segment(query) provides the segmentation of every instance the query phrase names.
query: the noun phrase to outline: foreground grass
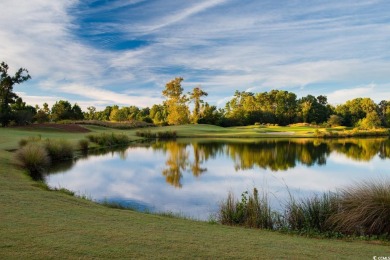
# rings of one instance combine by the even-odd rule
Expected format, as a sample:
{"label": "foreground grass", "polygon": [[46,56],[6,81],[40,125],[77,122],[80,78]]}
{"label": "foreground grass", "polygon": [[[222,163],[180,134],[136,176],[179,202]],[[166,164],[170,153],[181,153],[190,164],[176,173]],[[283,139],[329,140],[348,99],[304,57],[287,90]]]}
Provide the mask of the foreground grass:
{"label": "foreground grass", "polygon": [[[0,129],[0,158],[0,259],[85,258],[222,258],[343,258],[370,259],[374,256],[388,256],[389,246],[375,241],[319,240],[267,231],[224,226],[124,210],[106,208],[92,202],[70,196],[63,193],[44,190],[35,182],[31,180],[20,170],[11,165],[12,153],[4,150],[4,148],[16,148],[18,140],[23,137],[40,134],[44,138],[59,138],[75,141],[85,138],[85,134],[70,134],[51,132],[33,132],[22,130]],[[127,134],[131,137],[136,135],[130,131]],[[105,130],[93,127],[98,132]],[[209,126],[203,126],[206,131]],[[190,128],[186,131],[196,131]]]}

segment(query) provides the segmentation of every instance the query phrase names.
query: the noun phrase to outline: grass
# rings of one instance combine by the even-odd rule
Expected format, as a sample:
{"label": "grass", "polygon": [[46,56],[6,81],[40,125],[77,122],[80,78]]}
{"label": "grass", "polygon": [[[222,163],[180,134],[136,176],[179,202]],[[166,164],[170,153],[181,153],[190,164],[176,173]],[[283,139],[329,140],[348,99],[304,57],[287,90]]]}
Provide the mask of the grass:
{"label": "grass", "polygon": [[73,151],[74,149],[71,143],[64,139],[55,140],[47,139],[44,142],[44,146],[46,150],[52,161],[68,160],[73,158]]}
{"label": "grass", "polygon": [[[70,196],[66,191],[49,191],[31,179],[20,169],[12,165],[13,152],[8,151],[17,149],[19,139],[40,135],[44,139],[65,139],[76,147],[79,140],[85,139],[86,133],[65,133],[61,131],[45,131],[0,128],[0,259],[4,259],[93,258],[166,258],[170,259],[195,258],[221,259],[226,258],[290,258],[325,259],[334,258],[345,259],[349,258],[364,259],[388,255],[388,244],[376,241],[318,240],[292,235],[287,235],[265,230],[239,228],[164,216],[110,208],[79,198]],[[178,135],[188,136],[192,133],[201,135],[216,134],[217,136],[232,135],[235,130],[203,125],[162,128],[162,131],[178,129]],[[95,133],[121,133],[122,131],[94,126],[86,126]],[[131,140],[137,140],[134,129],[125,132]]]}
{"label": "grass", "polygon": [[95,143],[101,146],[105,147],[122,146],[127,145],[130,143],[130,139],[126,134],[112,133],[110,134],[106,133],[103,133],[99,134],[92,134],[87,136],[88,140]]}
{"label": "grass", "polygon": [[384,235],[390,236],[390,180],[380,180],[358,183],[342,189],[340,191],[340,200],[339,198],[340,209],[338,213],[331,219],[334,224],[336,229],[347,234],[364,235],[375,235],[379,236]]}
{"label": "grass", "polygon": [[246,192],[242,194],[241,201],[235,199],[233,195],[229,193],[227,199],[220,206],[219,220],[222,224],[243,226],[253,228],[287,231],[307,235],[313,235],[329,237],[344,237],[352,235],[356,237],[364,237],[368,239],[373,238],[380,237],[389,241],[390,237],[390,180],[373,180],[356,183],[352,186],[346,187],[335,193],[325,193],[320,196],[317,195],[304,199],[298,201],[291,196],[290,200],[285,206],[284,212],[277,212],[272,210],[266,192],[260,199],[256,187],[251,195]]}
{"label": "grass", "polygon": [[42,179],[42,172],[46,170],[50,164],[50,158],[48,153],[46,149],[40,144],[31,143],[25,145],[18,150],[14,155],[15,163],[21,167],[27,170],[30,176],[35,180]]}
{"label": "grass", "polygon": [[176,131],[167,131],[163,132],[161,131],[153,132],[149,130],[147,131],[136,131],[136,135],[142,137],[149,139],[176,139],[177,135]]}

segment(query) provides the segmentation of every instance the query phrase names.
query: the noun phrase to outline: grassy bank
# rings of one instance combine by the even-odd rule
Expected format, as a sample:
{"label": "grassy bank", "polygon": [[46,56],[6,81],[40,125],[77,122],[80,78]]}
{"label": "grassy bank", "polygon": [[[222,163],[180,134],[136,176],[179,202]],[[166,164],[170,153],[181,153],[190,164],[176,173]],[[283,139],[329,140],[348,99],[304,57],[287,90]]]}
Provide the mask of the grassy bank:
{"label": "grassy bank", "polygon": [[[276,232],[225,226],[116,209],[112,209],[59,192],[43,190],[38,183],[33,181],[22,171],[11,164],[12,153],[6,150],[17,148],[19,139],[40,135],[42,139],[66,139],[77,147],[79,140],[85,139],[88,134],[82,133],[66,133],[50,130],[0,129],[0,259],[85,258],[219,258],[320,258],[324,259],[335,258],[347,258],[366,259],[375,256],[388,256],[389,247],[376,241],[321,240],[281,234]],[[208,126],[190,127],[176,127],[178,135],[203,134],[214,131],[217,135],[231,130]],[[97,134],[105,132],[126,133],[132,141],[138,138],[133,130],[123,131],[87,126],[93,133]]]}

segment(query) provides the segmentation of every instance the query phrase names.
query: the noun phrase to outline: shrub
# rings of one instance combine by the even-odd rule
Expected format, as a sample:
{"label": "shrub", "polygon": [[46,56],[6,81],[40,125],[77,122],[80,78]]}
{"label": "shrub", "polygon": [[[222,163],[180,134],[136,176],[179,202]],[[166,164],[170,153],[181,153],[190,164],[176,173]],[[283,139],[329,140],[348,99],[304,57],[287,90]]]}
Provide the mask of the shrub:
{"label": "shrub", "polygon": [[377,181],[364,182],[358,183],[354,185],[340,190],[340,209],[338,213],[332,216],[331,220],[336,230],[347,234],[368,235],[390,235],[390,180],[375,180]]}
{"label": "shrub", "polygon": [[28,170],[30,176],[34,179],[42,179],[42,173],[46,170],[50,163],[50,159],[48,154],[45,148],[40,145],[35,143],[30,143],[32,144],[27,144],[23,147],[18,150],[15,154],[15,160],[18,165]]}
{"label": "shrub", "polygon": [[53,140],[47,139],[44,143],[44,145],[50,157],[53,161],[58,160],[63,160],[73,158],[73,148],[71,144],[68,141],[64,140]]}

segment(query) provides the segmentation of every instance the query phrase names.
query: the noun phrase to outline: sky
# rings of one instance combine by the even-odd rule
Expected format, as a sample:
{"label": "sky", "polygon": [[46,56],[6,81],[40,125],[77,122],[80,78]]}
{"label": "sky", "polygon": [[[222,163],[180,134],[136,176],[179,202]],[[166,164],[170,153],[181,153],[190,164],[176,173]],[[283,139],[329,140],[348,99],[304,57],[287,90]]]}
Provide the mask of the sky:
{"label": "sky", "polygon": [[224,0],[63,0],[0,0],[0,59],[9,65],[11,74],[21,67],[28,69],[32,79],[13,88],[30,105],[47,103],[51,105],[61,99],[77,103],[84,109],[90,105],[102,109],[108,105],[147,107],[164,101],[161,93],[167,82],[177,77],[183,77],[182,86],[186,92],[199,85],[209,94],[204,101],[222,108],[236,91],[266,92],[274,89],[285,90],[296,93],[298,97],[309,95],[327,95],[329,103],[336,105],[357,97],[370,97],[376,102],[390,99],[390,1],[385,0]]}

